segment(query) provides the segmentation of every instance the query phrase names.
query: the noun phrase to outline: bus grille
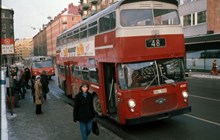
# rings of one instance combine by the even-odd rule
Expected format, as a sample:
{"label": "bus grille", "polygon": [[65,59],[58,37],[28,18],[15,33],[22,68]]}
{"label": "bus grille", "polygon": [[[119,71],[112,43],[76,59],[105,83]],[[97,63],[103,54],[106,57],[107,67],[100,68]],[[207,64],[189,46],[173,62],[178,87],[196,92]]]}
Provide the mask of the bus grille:
{"label": "bus grille", "polygon": [[175,94],[165,94],[163,95],[157,96],[150,98],[148,98],[144,99],[141,107],[141,111],[144,115],[148,115],[156,113],[164,112],[174,109],[177,105],[177,95]]}

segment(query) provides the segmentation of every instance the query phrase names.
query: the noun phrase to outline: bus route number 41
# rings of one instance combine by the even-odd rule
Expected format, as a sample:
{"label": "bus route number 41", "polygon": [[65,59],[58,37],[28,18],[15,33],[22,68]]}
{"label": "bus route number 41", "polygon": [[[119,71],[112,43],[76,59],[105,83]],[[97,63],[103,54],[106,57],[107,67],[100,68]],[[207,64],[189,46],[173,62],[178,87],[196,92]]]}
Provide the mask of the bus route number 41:
{"label": "bus route number 41", "polygon": [[153,38],[155,39],[150,39],[146,40],[146,46],[150,48],[155,47],[164,47],[165,45],[165,39],[163,38]]}

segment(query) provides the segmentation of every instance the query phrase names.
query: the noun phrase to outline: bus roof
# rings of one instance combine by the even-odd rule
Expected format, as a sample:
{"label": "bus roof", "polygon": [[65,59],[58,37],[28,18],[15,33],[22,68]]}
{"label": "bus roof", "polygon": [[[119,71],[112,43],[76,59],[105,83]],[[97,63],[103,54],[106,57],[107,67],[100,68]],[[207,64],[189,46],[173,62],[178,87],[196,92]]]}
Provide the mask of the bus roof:
{"label": "bus roof", "polygon": [[136,2],[147,1],[155,1],[168,3],[173,4],[177,6],[178,6],[178,4],[177,0],[120,0],[122,1],[118,1],[113,4],[105,9],[104,9],[101,11],[93,15],[79,23],[75,25],[66,31],[61,34],[56,38],[58,38],[62,36],[64,36],[71,32],[73,32],[73,29],[76,29],[82,25],[89,23],[95,22],[96,20],[104,15],[105,15],[113,11],[119,7],[119,6],[124,4]]}

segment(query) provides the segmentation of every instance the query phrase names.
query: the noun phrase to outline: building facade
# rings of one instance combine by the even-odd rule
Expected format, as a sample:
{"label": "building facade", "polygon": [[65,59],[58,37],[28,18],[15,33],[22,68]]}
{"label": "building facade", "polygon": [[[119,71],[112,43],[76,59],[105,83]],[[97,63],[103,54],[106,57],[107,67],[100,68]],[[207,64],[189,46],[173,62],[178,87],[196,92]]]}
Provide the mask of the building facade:
{"label": "building facade", "polygon": [[35,56],[47,56],[47,39],[46,26],[44,25],[43,24],[42,29],[40,29],[38,33],[33,37],[33,47],[34,45],[33,54]]}
{"label": "building facade", "polygon": [[109,6],[115,2],[119,0],[80,0],[80,14],[81,14],[83,19],[85,19],[94,14]]}
{"label": "building facade", "polygon": [[8,8],[4,6],[2,6],[1,9],[1,46],[0,53],[2,57],[1,62],[2,60],[2,64],[6,64],[7,63],[11,64],[15,61],[14,54],[14,13],[13,9]]}
{"label": "building facade", "polygon": [[186,60],[186,68],[188,69],[195,70],[210,71],[212,68],[212,62],[217,59],[217,65],[220,66],[220,13],[220,0],[179,0],[179,13],[181,18],[181,22],[183,26],[183,30],[184,32],[186,49],[187,53]]}
{"label": "building facade", "polygon": [[15,41],[15,55],[17,58],[17,60],[22,60],[26,58],[31,57],[31,54],[33,47],[31,43],[32,43],[32,38],[26,38],[22,39],[19,39]]}
{"label": "building facade", "polygon": [[52,19],[51,20],[47,25],[46,27],[46,31],[47,49],[47,54],[48,56],[52,56],[54,58],[56,55],[56,40],[58,35],[70,28],[74,25],[80,22],[81,20],[81,15],[79,14],[79,10],[78,6],[74,6],[72,3],[68,5],[68,8],[65,8],[62,12]]}

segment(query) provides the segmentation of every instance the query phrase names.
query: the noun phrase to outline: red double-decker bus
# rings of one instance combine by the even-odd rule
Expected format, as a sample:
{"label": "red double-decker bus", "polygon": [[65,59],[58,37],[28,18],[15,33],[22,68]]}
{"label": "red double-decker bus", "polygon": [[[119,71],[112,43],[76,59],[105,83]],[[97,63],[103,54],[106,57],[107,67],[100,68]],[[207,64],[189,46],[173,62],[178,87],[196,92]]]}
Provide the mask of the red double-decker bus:
{"label": "red double-decker bus", "polygon": [[122,0],[84,20],[58,36],[57,41],[57,63],[59,82],[60,86],[65,90],[65,94],[73,98],[79,92],[79,87],[82,82],[87,82],[90,86],[90,90],[93,94],[93,105],[97,114],[109,117],[121,124],[134,124],[163,119],[190,112],[191,108],[188,102],[188,87],[184,73],[184,59],[185,55],[184,38],[177,9],[177,4],[176,0]]}

